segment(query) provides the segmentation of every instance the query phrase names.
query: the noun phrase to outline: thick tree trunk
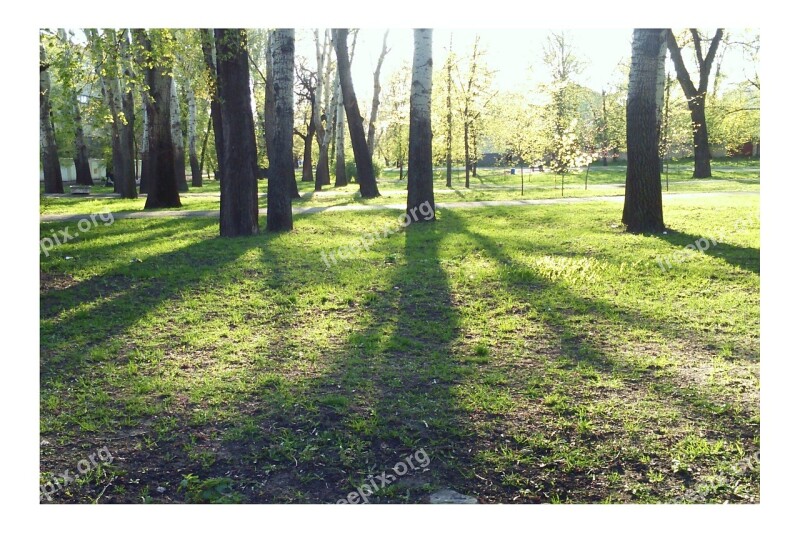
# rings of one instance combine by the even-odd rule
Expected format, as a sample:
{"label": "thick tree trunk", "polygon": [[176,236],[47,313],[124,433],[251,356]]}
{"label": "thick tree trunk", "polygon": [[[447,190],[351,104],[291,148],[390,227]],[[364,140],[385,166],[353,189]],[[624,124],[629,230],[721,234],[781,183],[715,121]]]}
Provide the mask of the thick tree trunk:
{"label": "thick tree trunk", "polygon": [[216,44],[214,36],[214,30],[210,29],[200,29],[202,49],[207,70],[212,83],[211,100],[210,104],[212,121],[214,133],[215,149],[217,156],[217,170],[216,177],[221,182],[224,178],[224,164],[222,155],[224,151],[224,139],[220,105],[217,69],[217,59]]}
{"label": "thick tree trunk", "polygon": [[658,108],[659,96],[659,79],[663,80],[664,62],[662,52],[668,30],[656,29],[635,29],[633,35],[631,64],[626,115],[628,158],[624,207],[622,221],[627,227],[627,231],[637,233],[647,232],[654,233],[664,231],[660,172],[658,116],[660,112]]}
{"label": "thick tree trunk", "polygon": [[60,164],[51,115],[50,93],[51,89],[48,62],[44,48],[40,43],[40,155],[42,163],[44,178],[45,193],[64,193]]}
{"label": "thick tree trunk", "polygon": [[249,80],[249,66],[247,54],[246,32],[242,29],[215,29],[215,37],[219,53],[217,62],[224,144],[225,177],[221,185],[220,214],[220,236],[227,237],[258,234],[257,180],[252,163],[253,155],[254,121],[251,109],[251,96]]}
{"label": "thick tree trunk", "polygon": [[336,135],[335,152],[335,187],[345,186],[349,183],[349,178],[346,173],[345,150],[345,138],[344,134],[345,122],[345,113],[342,94],[340,85],[337,89]]}
{"label": "thick tree trunk", "polygon": [[384,34],[382,48],[373,77],[373,95],[368,128],[367,143],[370,156],[374,154],[375,139],[377,114],[380,103],[380,94],[381,90],[380,81],[380,73],[383,62],[388,51],[387,46],[388,29]]}
{"label": "thick tree trunk", "polygon": [[185,154],[182,129],[180,107],[177,89],[177,84],[173,76],[170,91],[171,133],[175,150],[175,173],[179,192],[184,192],[188,191],[188,184],[186,179]]}
{"label": "thick tree trunk", "polygon": [[433,182],[431,109],[432,81],[432,29],[415,29],[410,104],[410,123],[409,136],[407,217],[412,222],[435,220]]}
{"label": "thick tree trunk", "polygon": [[185,91],[187,102],[188,116],[187,133],[189,149],[189,159],[190,163],[193,187],[202,187],[202,174],[197,154],[197,108],[195,95],[190,83],[187,80],[185,84]]}
{"label": "thick tree trunk", "polygon": [[276,117],[273,141],[273,152],[270,166],[272,170],[268,179],[268,188],[267,231],[291,230],[293,226],[291,200],[292,184],[296,184],[294,173],[293,150],[293,105],[295,34],[294,29],[275,29],[273,36],[272,62],[273,68],[273,85],[275,97],[275,111]]}
{"label": "thick tree trunk", "polygon": [[339,76],[344,104],[356,166],[360,191],[363,198],[372,198],[380,196],[364,132],[363,119],[360,113],[352,81],[350,69],[350,62],[347,52],[347,29],[336,29],[334,33],[334,42],[339,68]]}
{"label": "thick tree trunk", "polygon": [[154,209],[181,206],[175,174],[175,160],[171,129],[170,96],[172,79],[169,73],[172,67],[162,58],[153,57],[152,44],[145,30],[137,29],[134,33],[134,37],[142,50],[141,65],[144,75],[144,81],[148,88],[147,109],[148,139],[149,143],[147,169],[143,168],[143,173],[148,173],[150,180],[147,187],[148,193],[144,209]]}

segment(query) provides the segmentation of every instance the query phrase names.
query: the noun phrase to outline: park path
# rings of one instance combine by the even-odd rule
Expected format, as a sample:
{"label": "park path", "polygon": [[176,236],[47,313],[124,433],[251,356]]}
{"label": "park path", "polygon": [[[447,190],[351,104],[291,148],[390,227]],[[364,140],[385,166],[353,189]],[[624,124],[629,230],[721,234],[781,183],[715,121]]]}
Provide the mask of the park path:
{"label": "park path", "polygon": [[[541,199],[450,202],[437,202],[436,207],[440,209],[461,209],[491,207],[516,207],[538,205],[571,204],[603,201],[620,203],[624,202],[624,196],[594,196],[592,197]],[[163,210],[124,212],[114,213],[114,219],[123,219],[199,217],[219,217],[219,209],[212,210]],[[407,204],[403,203],[372,205],[359,204],[332,206],[304,207],[293,207],[293,215],[300,215],[326,212],[349,211],[405,210]],[[727,192],[667,193],[663,195],[663,200],[686,199],[708,197],[748,195],[760,195],[759,191],[731,191]],[[76,222],[88,217],[93,213],[84,214],[57,214],[40,216],[40,222]],[[266,215],[266,207],[258,210],[261,216]]]}

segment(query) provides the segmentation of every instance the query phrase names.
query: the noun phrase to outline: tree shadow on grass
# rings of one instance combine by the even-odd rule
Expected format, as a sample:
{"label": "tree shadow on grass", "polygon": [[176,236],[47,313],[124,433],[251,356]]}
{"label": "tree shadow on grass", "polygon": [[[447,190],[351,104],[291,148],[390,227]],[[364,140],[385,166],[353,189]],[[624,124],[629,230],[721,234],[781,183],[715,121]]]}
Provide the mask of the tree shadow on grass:
{"label": "tree shadow on grass", "polygon": [[[731,244],[718,240],[715,235],[705,236],[696,235],[669,229],[666,235],[659,233],[654,236],[677,247],[676,253],[691,245],[696,248],[690,253],[703,253],[722,260],[731,265],[760,275],[760,249]],[[680,263],[668,255],[661,259],[665,269],[669,267],[667,260],[674,266],[680,267]],[[696,250],[698,246],[707,247],[704,253]],[[691,255],[686,256],[680,255],[691,260]],[[712,237],[716,239],[712,243]]]}

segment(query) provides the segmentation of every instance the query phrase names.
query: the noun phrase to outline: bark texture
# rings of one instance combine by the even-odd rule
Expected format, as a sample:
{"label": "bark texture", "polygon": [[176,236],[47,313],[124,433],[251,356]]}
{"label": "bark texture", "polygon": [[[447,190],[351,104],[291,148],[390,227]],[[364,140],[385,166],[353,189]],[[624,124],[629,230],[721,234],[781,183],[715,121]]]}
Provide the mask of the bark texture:
{"label": "bark texture", "polygon": [[44,48],[40,43],[40,154],[44,177],[45,193],[64,193],[61,169],[51,116],[50,92],[51,88],[48,62]]}
{"label": "bark texture", "polygon": [[660,170],[659,145],[659,103],[662,97],[659,93],[659,82],[663,94],[663,79],[664,63],[663,48],[668,30],[660,29],[636,29],[633,34],[632,55],[626,114],[628,160],[624,206],[622,220],[629,232],[640,233],[645,232],[654,233],[664,231]]}
{"label": "bark texture", "polygon": [[225,165],[225,176],[221,185],[220,214],[220,235],[226,237],[258,234],[257,178],[253,169],[253,144],[250,139],[254,137],[254,121],[251,109],[251,96],[249,80],[249,66],[247,52],[246,31],[242,29],[216,29],[215,34],[218,50],[218,75],[224,143],[223,150]]}
{"label": "bark texture", "polygon": [[[411,222],[431,220],[435,219],[434,208],[432,149],[431,103],[432,87],[432,29],[415,29],[410,104],[410,121],[409,138],[407,214]],[[432,214],[428,220],[419,215],[419,211]]]}
{"label": "bark texture", "polygon": [[347,29],[336,29],[334,33],[334,46],[337,57],[337,62],[339,69],[339,77],[342,93],[343,102],[347,119],[357,172],[360,191],[362,198],[372,198],[380,196],[364,132],[363,118],[360,113],[352,81],[350,69],[350,62],[347,51]]}
{"label": "bark texture", "polygon": [[292,184],[295,183],[293,153],[293,103],[295,34],[293,29],[275,29],[272,38],[273,85],[275,97],[275,124],[273,140],[273,153],[270,163],[271,171],[268,181],[267,231],[290,231],[293,227],[291,202]]}

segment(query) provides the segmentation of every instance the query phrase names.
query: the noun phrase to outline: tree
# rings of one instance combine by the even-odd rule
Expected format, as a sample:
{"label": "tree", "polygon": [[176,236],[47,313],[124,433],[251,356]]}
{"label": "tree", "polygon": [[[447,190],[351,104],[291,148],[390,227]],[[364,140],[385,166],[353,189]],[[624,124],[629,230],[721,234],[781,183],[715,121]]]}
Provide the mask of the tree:
{"label": "tree", "polygon": [[45,193],[64,193],[59,157],[51,115],[50,95],[51,89],[49,71],[50,65],[47,60],[44,46],[40,43],[40,153],[44,175]]}
{"label": "tree", "polygon": [[174,147],[175,163],[175,173],[177,182],[178,190],[182,192],[188,191],[188,184],[186,179],[185,166],[185,154],[182,129],[180,107],[176,81],[173,74],[170,90],[171,133]]}
{"label": "tree", "polygon": [[271,154],[270,166],[273,170],[268,178],[267,231],[291,230],[293,226],[291,200],[291,183],[295,180],[292,148],[293,134],[293,102],[295,37],[293,29],[275,29],[273,35],[272,59],[275,100],[275,113],[276,117],[273,140],[273,154]]}
{"label": "tree", "polygon": [[89,164],[88,151],[85,140],[82,114],[80,108],[78,83],[80,83],[81,71],[81,60],[80,53],[76,53],[76,48],[68,36],[64,28],[58,30],[58,41],[61,51],[59,59],[56,63],[57,77],[65,92],[67,100],[66,104],[68,113],[74,123],[74,153],[73,160],[75,165],[77,185],[94,185]]}
{"label": "tree", "polygon": [[717,29],[705,57],[703,54],[702,39],[697,29],[693,28],[689,30],[692,37],[699,74],[699,82],[696,87],[693,83],[681,55],[681,50],[672,31],[668,31],[667,44],[675,69],[677,78],[684,92],[691,115],[693,131],[694,157],[694,178],[706,178],[711,177],[711,158],[705,109],[708,88],[709,76],[720,41],[723,36],[723,29]]}
{"label": "tree", "polygon": [[296,76],[298,83],[297,95],[300,99],[298,103],[302,107],[304,112],[295,114],[295,118],[301,118],[300,126],[294,128],[294,133],[303,140],[303,154],[302,181],[310,182],[314,181],[314,174],[312,158],[313,141],[316,130],[315,123],[315,117],[317,113],[317,92],[318,88],[316,74],[305,67],[304,63],[298,64]]}
{"label": "tree", "polygon": [[347,29],[335,29],[333,33],[334,46],[336,54],[343,102],[347,119],[357,172],[360,191],[362,198],[372,198],[380,196],[364,131],[363,118],[360,114],[351,76],[350,63],[347,51]]}
{"label": "tree", "polygon": [[189,156],[193,187],[203,187],[201,166],[198,160],[197,147],[197,105],[194,90],[187,80],[185,87],[188,111],[188,132]]}
{"label": "tree", "polygon": [[175,160],[171,126],[170,96],[172,80],[172,63],[170,51],[173,39],[169,31],[153,29],[148,31],[137,29],[132,32],[140,50],[138,57],[148,91],[146,106],[149,148],[148,149],[147,172],[150,178],[145,209],[152,209],[181,206],[175,173]]}
{"label": "tree", "polygon": [[446,85],[447,89],[446,98],[446,158],[446,186],[451,188],[452,184],[453,136],[453,108],[452,101],[453,77],[453,69],[455,60],[455,56],[452,50],[452,34],[451,32],[447,59],[446,64]]}
{"label": "tree", "polygon": [[465,165],[465,187],[469,188],[470,182],[470,172],[474,176],[476,172],[478,157],[477,151],[480,123],[483,110],[491,101],[495,94],[488,94],[492,79],[492,74],[486,66],[483,59],[486,53],[480,46],[480,38],[477,34],[473,43],[466,80],[459,76],[461,88],[461,105],[459,110],[463,121],[463,138]]}
{"label": "tree", "polygon": [[378,147],[386,162],[400,169],[399,179],[404,179],[404,169],[408,154],[409,140],[410,107],[409,103],[410,99],[411,75],[410,65],[406,63],[394,72],[389,81],[384,104],[381,108],[382,120],[385,124]]}
{"label": "tree", "polygon": [[136,198],[133,128],[134,121],[132,92],[128,84],[132,77],[129,47],[129,35],[127,30],[120,32],[114,29],[106,28],[101,38],[96,29],[87,29],[85,32],[101,85],[101,90],[109,111],[109,119],[112,135],[112,154],[115,192],[124,198]]}
{"label": "tree", "polygon": [[664,231],[659,152],[659,124],[660,104],[664,90],[664,50],[669,29],[636,29],[633,34],[632,53],[626,116],[628,159],[624,206],[622,220],[629,232],[638,233],[647,232],[654,233]]}
{"label": "tree", "polygon": [[214,34],[217,45],[217,68],[224,143],[222,159],[225,163],[225,177],[221,185],[220,214],[220,236],[227,237],[258,234],[257,179],[252,166],[254,146],[250,139],[254,137],[254,121],[251,109],[251,96],[246,31],[242,29],[215,29]]}
{"label": "tree", "polygon": [[[410,107],[409,148],[407,214],[410,221],[426,220],[417,218],[416,211],[426,204],[429,211],[433,212],[435,206],[434,201],[432,153],[431,103],[432,89],[432,29],[414,29],[414,51],[412,73]],[[433,220],[435,216],[427,220]]]}
{"label": "tree", "polygon": [[[315,176],[315,191],[321,191],[323,185],[330,185],[329,148],[333,132],[334,117],[336,113],[338,84],[334,79],[333,72],[335,65],[331,58],[332,50],[332,44],[327,28],[321,41],[319,31],[315,29],[314,33],[317,69],[317,77],[319,89],[316,100],[316,105],[312,111],[313,121],[316,132],[319,154]],[[332,90],[335,85],[337,87],[337,91]]]}
{"label": "tree", "polygon": [[218,178],[221,182],[224,178],[222,155],[224,152],[224,141],[222,121],[220,107],[220,101],[218,85],[216,44],[213,29],[200,29],[201,44],[208,77],[208,83],[211,88],[210,108],[214,134],[215,148],[217,155],[217,163],[218,167],[217,180]]}
{"label": "tree", "polygon": [[384,34],[382,47],[373,76],[373,96],[368,129],[367,140],[370,157],[374,152],[377,114],[380,103],[380,94],[381,90],[380,81],[380,74],[382,65],[386,55],[390,51],[387,47],[387,40],[389,29]]}

